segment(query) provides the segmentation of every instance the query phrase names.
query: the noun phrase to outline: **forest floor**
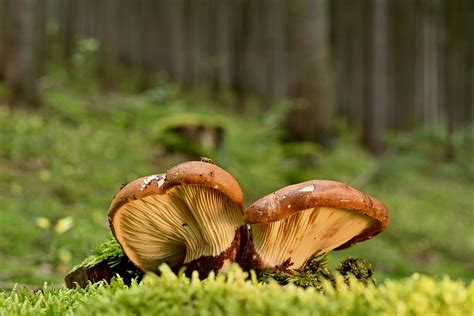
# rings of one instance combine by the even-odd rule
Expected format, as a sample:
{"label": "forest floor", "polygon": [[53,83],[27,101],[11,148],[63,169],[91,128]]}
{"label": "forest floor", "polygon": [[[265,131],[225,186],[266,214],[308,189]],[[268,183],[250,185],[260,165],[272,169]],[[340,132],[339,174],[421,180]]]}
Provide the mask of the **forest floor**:
{"label": "forest floor", "polygon": [[[7,105],[0,105],[0,221],[0,284],[19,283],[41,285],[44,281],[62,283],[64,275],[89,254],[92,248],[108,238],[107,209],[112,198],[123,183],[144,175],[159,173],[182,161],[207,156],[232,173],[242,186],[248,205],[260,197],[289,184],[312,179],[331,179],[345,182],[379,199],[388,207],[391,217],[388,229],[372,240],[342,251],[330,253],[330,262],[337,262],[346,256],[361,257],[373,262],[379,279],[405,277],[417,272],[438,276],[445,275],[466,280],[474,277],[474,235],[472,231],[474,206],[473,135],[459,130],[454,136],[456,158],[448,162],[444,157],[445,136],[438,130],[420,129],[410,133],[389,133],[386,138],[387,152],[376,159],[357,144],[359,132],[338,121],[333,124],[335,139],[333,148],[327,149],[311,143],[283,143],[281,123],[285,116],[284,108],[275,107],[270,113],[235,114],[203,99],[192,102],[167,87],[160,87],[141,95],[126,93],[104,94],[83,91],[66,85],[56,84],[43,89],[44,107],[39,110],[8,110]],[[170,131],[194,124],[223,128],[222,143],[215,148],[189,144]]]}

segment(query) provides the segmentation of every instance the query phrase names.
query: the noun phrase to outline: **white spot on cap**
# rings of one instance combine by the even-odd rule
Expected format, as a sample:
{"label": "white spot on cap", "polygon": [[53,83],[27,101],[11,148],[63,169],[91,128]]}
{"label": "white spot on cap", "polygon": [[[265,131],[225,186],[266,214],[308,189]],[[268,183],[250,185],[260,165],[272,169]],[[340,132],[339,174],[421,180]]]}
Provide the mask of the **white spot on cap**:
{"label": "white spot on cap", "polygon": [[160,187],[164,184],[165,180],[165,176],[162,177],[161,176],[157,183],[158,188],[162,188]]}
{"label": "white spot on cap", "polygon": [[303,188],[298,191],[300,192],[313,192],[315,188],[314,185],[309,185],[311,186],[306,186]]}
{"label": "white spot on cap", "polygon": [[143,191],[152,181],[156,180],[157,182],[158,187],[160,187],[163,185],[165,178],[164,176],[160,175],[152,175],[147,177],[143,180],[143,181],[140,186],[140,190]]}

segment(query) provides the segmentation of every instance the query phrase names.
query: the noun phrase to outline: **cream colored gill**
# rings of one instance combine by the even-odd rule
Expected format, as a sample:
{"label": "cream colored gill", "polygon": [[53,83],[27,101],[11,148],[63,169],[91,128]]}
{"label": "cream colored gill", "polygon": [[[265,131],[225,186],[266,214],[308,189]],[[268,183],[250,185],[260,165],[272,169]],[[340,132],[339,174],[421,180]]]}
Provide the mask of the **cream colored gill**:
{"label": "cream colored gill", "polygon": [[169,190],[166,195],[154,195],[130,202],[123,206],[116,214],[113,222],[116,236],[130,260],[145,270],[156,270],[161,263],[165,262],[172,267],[177,267],[203,256],[217,256],[225,250],[230,247],[238,228],[243,225],[242,209],[219,190],[207,187],[195,185],[179,185]]}
{"label": "cream colored gill", "polygon": [[367,228],[374,224],[374,220],[367,216],[351,211],[327,207],[321,207],[319,208],[309,209],[296,213],[284,220],[263,224],[252,224],[252,232],[253,240],[256,251],[260,256],[266,265],[274,267],[283,263],[289,259],[293,262],[292,269],[296,269],[302,267],[307,260],[312,256],[316,254],[324,254],[338,247],[361,233]]}

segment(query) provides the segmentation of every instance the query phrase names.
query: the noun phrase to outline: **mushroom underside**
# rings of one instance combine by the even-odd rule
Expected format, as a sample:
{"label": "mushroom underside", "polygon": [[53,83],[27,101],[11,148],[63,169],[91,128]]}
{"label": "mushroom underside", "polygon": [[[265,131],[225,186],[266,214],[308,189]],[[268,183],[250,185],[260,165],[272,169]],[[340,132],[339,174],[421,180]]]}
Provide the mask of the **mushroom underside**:
{"label": "mushroom underside", "polygon": [[228,197],[217,189],[198,185],[179,185],[170,189],[164,194],[155,194],[127,203],[118,211],[113,220],[115,235],[125,252],[132,262],[145,271],[156,271],[160,263],[166,263],[173,268],[178,268],[196,259],[206,256],[216,257],[230,247],[239,229],[243,224],[242,210],[239,204],[235,203]]}
{"label": "mushroom underside", "polygon": [[308,259],[315,255],[322,255],[340,246],[371,227],[377,225],[377,222],[368,216],[355,212],[342,209],[327,207],[319,207],[304,210],[294,214],[283,220],[262,224],[251,224],[252,230],[253,243],[256,251],[265,266],[270,267],[282,266],[285,263],[292,262],[291,269],[297,269],[303,266]]}

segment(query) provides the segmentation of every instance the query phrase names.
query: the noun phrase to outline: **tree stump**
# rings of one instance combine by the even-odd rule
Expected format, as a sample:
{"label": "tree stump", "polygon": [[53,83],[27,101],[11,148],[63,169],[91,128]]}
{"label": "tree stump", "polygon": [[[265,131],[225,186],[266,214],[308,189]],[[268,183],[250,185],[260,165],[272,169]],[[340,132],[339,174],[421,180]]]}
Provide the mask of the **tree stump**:
{"label": "tree stump", "polygon": [[110,260],[105,260],[93,266],[82,266],[75,269],[65,276],[65,283],[68,288],[74,288],[78,286],[82,288],[86,287],[89,283],[93,284],[100,281],[105,281],[109,283],[113,277],[118,276],[123,279],[125,284],[130,284],[133,279],[141,280],[143,273],[132,264],[126,257],[122,257],[119,263],[108,261]]}

